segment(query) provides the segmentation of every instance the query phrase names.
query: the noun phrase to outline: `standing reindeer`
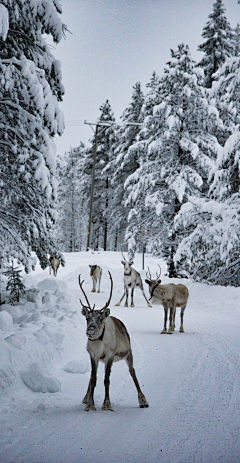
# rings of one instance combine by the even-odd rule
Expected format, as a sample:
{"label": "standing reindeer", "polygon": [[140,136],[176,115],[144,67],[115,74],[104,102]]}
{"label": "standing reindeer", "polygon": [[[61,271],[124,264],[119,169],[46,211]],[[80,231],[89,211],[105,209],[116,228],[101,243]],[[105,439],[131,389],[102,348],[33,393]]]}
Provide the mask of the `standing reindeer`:
{"label": "standing reindeer", "polygon": [[[161,334],[172,334],[175,329],[175,323],[176,307],[181,307],[180,318],[181,323],[179,331],[184,333],[183,322],[184,312],[188,299],[189,294],[188,290],[186,286],[182,284],[178,284],[176,285],[172,283],[168,284],[161,284],[160,278],[161,270],[160,268],[160,273],[155,280],[151,278],[149,267],[146,276],[149,277],[145,280],[149,287],[150,299],[153,304],[162,304],[164,308],[164,327]],[[167,332],[167,330],[168,308],[169,310],[169,328]]]}
{"label": "standing reindeer", "polygon": [[91,361],[91,374],[88,389],[83,401],[86,404],[85,411],[96,410],[94,402],[94,394],[97,378],[98,363],[101,361],[105,364],[105,376],[104,380],[105,390],[105,398],[102,407],[103,410],[113,410],[110,400],[109,393],[111,368],[113,363],[119,360],[125,359],[134,382],[138,392],[139,407],[143,408],[149,406],[147,401],[139,385],[133,365],[133,357],[131,347],[129,334],[124,324],[118,319],[112,316],[109,316],[110,312],[109,305],[111,300],[113,284],[111,275],[109,271],[111,283],[110,295],[109,299],[103,308],[99,310],[94,310],[95,305],[91,308],[87,297],[83,289],[81,280],[79,274],[79,284],[88,305],[84,305],[80,300],[82,307],[82,313],[85,317],[87,322],[86,334],[88,338],[87,347]]}
{"label": "standing reindeer", "polygon": [[100,266],[96,265],[89,265],[90,269],[90,274],[92,278],[93,282],[93,285],[92,292],[96,292],[96,290],[97,280],[98,282],[98,290],[97,292],[100,293],[100,286],[102,274],[102,269]]}
{"label": "standing reindeer", "polygon": [[129,260],[130,261],[127,261],[122,253],[123,258],[124,260],[120,262],[123,264],[124,268],[124,293],[122,297],[119,302],[114,305],[119,306],[120,306],[121,302],[126,294],[126,298],[124,306],[128,308],[128,292],[130,288],[131,290],[131,307],[134,307],[133,296],[135,287],[139,287],[140,288],[145,299],[148,305],[148,307],[152,307],[147,298],[144,292],[144,290],[142,280],[140,274],[136,270],[132,268],[134,255],[132,254]]}
{"label": "standing reindeer", "polygon": [[49,273],[51,276],[51,270],[53,270],[53,274],[56,278],[57,274],[57,272],[60,265],[60,261],[54,257],[55,256],[51,253],[50,252],[49,261],[50,262],[49,269]]}

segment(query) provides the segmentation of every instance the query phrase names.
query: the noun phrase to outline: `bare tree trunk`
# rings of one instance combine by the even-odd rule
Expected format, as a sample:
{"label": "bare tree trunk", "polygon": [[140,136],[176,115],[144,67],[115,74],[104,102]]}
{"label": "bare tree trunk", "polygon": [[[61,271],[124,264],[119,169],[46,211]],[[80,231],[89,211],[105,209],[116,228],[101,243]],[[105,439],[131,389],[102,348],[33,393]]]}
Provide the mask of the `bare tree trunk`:
{"label": "bare tree trunk", "polygon": [[108,178],[106,178],[106,190],[105,207],[105,213],[104,230],[104,251],[108,250],[107,249],[107,239],[108,225],[107,221],[108,203],[108,191],[109,185]]}

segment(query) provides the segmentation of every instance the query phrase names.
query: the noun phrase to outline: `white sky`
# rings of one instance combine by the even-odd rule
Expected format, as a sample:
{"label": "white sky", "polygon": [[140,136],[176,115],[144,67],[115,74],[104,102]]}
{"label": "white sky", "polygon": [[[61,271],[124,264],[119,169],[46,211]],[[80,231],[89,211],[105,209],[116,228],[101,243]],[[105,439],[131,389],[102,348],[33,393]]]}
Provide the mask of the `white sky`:
{"label": "white sky", "polygon": [[[64,101],[59,105],[64,114],[66,126],[63,136],[56,139],[57,151],[61,155],[72,147],[79,146],[81,140],[87,145],[93,133],[91,127],[83,124],[84,120],[96,120],[100,114],[99,108],[108,98],[117,121],[131,100],[133,85],[140,80],[144,92],[154,70],[161,76],[165,65],[170,58],[170,48],[175,50],[180,43],[188,44],[193,58],[198,62],[203,54],[197,51],[198,45],[204,41],[201,35],[204,27],[213,8],[214,0],[62,0],[63,13],[62,20],[67,26],[71,34],[67,32],[67,38],[60,43],[53,52],[54,56],[62,62],[63,83],[65,87]],[[225,14],[231,26],[235,28],[240,19],[240,6],[236,0],[224,0]],[[82,121],[73,125],[69,127],[69,121]]]}

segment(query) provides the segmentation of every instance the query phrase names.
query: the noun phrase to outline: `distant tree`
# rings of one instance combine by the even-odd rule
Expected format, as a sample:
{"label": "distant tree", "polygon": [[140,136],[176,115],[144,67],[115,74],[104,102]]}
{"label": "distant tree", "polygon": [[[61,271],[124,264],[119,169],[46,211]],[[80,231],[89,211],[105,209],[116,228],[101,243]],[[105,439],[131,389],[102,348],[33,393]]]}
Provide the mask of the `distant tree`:
{"label": "distant tree", "polygon": [[55,219],[54,203],[56,196],[55,163],[55,146],[52,137],[63,132],[63,116],[58,107],[58,102],[62,100],[64,90],[61,80],[61,64],[53,56],[43,34],[50,34],[56,44],[60,41],[64,33],[65,27],[60,20],[61,7],[58,0],[40,0],[36,2],[25,0],[18,2],[3,0],[0,6],[0,71],[1,75],[0,88],[0,169],[1,173],[0,192],[0,246],[6,258],[16,257],[24,264],[27,272],[34,263],[31,257],[31,251],[35,251],[43,268],[48,265],[48,252],[56,246],[51,235],[51,227]]}
{"label": "distant tree", "polygon": [[118,242],[120,238],[120,243],[124,238],[125,232],[127,225],[127,219],[128,211],[125,205],[127,197],[127,193],[124,188],[125,180],[139,168],[139,158],[136,150],[132,151],[131,148],[138,139],[138,135],[141,129],[142,117],[142,107],[144,100],[144,96],[142,91],[140,82],[137,82],[133,87],[132,98],[130,103],[121,116],[121,118],[123,125],[117,129],[115,134],[116,140],[113,147],[114,151],[114,155],[112,161],[107,165],[107,170],[111,175],[111,183],[113,191],[113,208],[111,213],[112,217],[111,223],[112,225],[112,232],[115,236],[115,250],[117,247]]}
{"label": "distant tree", "polygon": [[233,39],[234,47],[235,53],[234,51],[235,56],[238,56],[240,52],[240,26],[238,22],[236,28],[233,33]]}
{"label": "distant tree", "polygon": [[231,56],[235,54],[233,39],[233,33],[229,23],[225,15],[225,9],[222,0],[217,0],[213,5],[213,11],[209,16],[209,20],[203,29],[202,36],[205,40],[197,49],[205,53],[202,59],[199,63],[199,66],[203,68],[205,75],[205,85],[207,88],[211,88],[214,77],[213,76],[229,56]]}
{"label": "distant tree", "polygon": [[[114,122],[115,120],[114,115],[108,100],[100,107],[101,114],[98,119],[100,124],[98,128],[97,137],[97,148],[95,168],[95,178],[93,203],[92,224],[91,245],[95,249],[101,248],[108,250],[110,222],[110,213],[112,201],[112,194],[113,192],[108,172],[105,169],[108,163],[111,161],[113,153],[113,146],[115,139],[115,132],[114,128],[111,124],[108,126],[106,121]],[[89,187],[92,179],[91,176],[95,145],[95,133],[91,141],[91,148],[87,153],[85,168],[85,174],[89,174]]]}
{"label": "distant tree", "polygon": [[85,191],[86,175],[83,174],[85,164],[86,152],[86,148],[82,142],[79,147],[70,149],[70,151],[65,153],[63,159],[58,159],[57,170],[57,174],[59,182],[58,187],[58,199],[57,203],[58,217],[54,231],[56,234],[57,240],[61,245],[61,251],[72,252],[82,250],[86,245],[87,208],[89,203],[89,197],[86,198]]}

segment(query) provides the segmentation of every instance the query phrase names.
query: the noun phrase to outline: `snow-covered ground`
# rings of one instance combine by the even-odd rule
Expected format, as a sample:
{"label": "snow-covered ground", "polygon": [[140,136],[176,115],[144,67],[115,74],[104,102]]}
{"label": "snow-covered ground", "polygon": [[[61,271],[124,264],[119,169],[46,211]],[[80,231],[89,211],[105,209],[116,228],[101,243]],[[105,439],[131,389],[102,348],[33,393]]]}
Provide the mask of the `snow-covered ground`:
{"label": "snow-covered ground", "polygon": [[[2,305],[0,315],[0,463],[144,463],[240,463],[240,364],[239,360],[240,326],[239,306],[240,288],[210,286],[194,283],[188,280],[181,281],[187,285],[190,295],[184,322],[185,334],[179,333],[179,312],[177,312],[177,329],[173,335],[160,335],[163,325],[163,310],[161,306],[148,307],[140,291],[135,291],[135,308],[115,307],[123,292],[123,272],[120,253],[107,252],[93,253],[65,253],[66,266],[59,269],[57,279],[39,268],[24,278],[27,289],[34,288],[38,290],[36,302],[26,301],[26,296],[18,306]],[[124,361],[113,365],[111,377],[110,395],[114,412],[101,410],[104,394],[103,378],[104,368],[100,364],[95,395],[96,411],[85,412],[82,402],[89,381],[90,363],[86,349],[85,320],[82,315],[79,299],[82,295],[78,283],[78,274],[85,280],[84,287],[89,300],[99,308],[103,307],[109,296],[110,282],[107,270],[111,271],[114,284],[112,301],[110,305],[111,314],[121,319],[127,327],[131,338],[135,369],[141,386],[151,407],[143,409],[138,408],[137,392]],[[88,264],[98,263],[104,268],[100,294],[90,292],[92,287]],[[157,268],[158,259],[147,254],[145,258],[145,268],[149,265],[153,276]],[[145,278],[140,255],[136,255],[134,266]],[[164,265],[161,261],[164,284],[169,281],[164,275]]]}

